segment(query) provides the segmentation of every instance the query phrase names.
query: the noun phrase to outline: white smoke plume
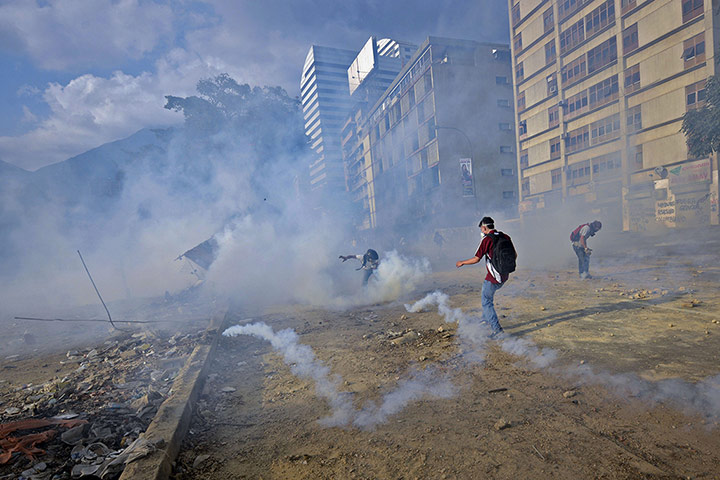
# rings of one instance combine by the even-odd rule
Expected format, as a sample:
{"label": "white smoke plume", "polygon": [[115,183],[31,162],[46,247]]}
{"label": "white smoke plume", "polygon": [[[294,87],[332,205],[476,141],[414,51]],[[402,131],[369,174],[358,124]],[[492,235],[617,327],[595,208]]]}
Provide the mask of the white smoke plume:
{"label": "white smoke plume", "polygon": [[439,398],[451,398],[457,390],[447,379],[439,378],[434,368],[412,372],[410,378],[401,380],[397,388],[384,396],[382,402],[378,405],[370,401],[356,414],[353,424],[361,429],[370,429],[377,425],[385,422],[388,417],[399,412],[411,401],[418,401],[424,397]]}
{"label": "white smoke plume", "polygon": [[428,260],[424,258],[418,259],[410,259],[401,255],[397,251],[393,250],[384,254],[375,273],[376,279],[368,283],[367,301],[374,303],[398,299],[412,292],[418,284],[430,271],[430,265]]}
{"label": "white smoke plume", "polygon": [[328,402],[332,411],[330,416],[319,420],[324,426],[346,426],[350,424],[363,429],[370,429],[386,421],[388,417],[399,412],[409,403],[426,397],[433,398],[447,398],[454,395],[454,386],[446,379],[440,379],[430,370],[413,372],[408,379],[402,380],[396,389],[385,395],[379,405],[369,402],[359,410],[354,409],[352,393],[340,392],[339,387],[343,382],[339,376],[331,375],[329,368],[316,358],[311,348],[298,342],[299,337],[291,328],[274,332],[272,328],[263,322],[228,327],[223,333],[224,336],[250,335],[270,342],[273,348],[282,354],[286,364],[290,366],[292,373],[300,377],[314,381],[317,394]]}
{"label": "white smoke plume", "polygon": [[[552,349],[538,347],[530,340],[506,335],[498,340],[501,350],[522,358],[532,367],[538,369],[545,369],[554,374],[572,379],[581,384],[593,384],[605,386],[622,397],[636,397],[653,406],[663,403],[669,403],[689,414],[700,414],[706,418],[716,421],[720,420],[720,375],[712,376],[694,384],[678,379],[663,380],[656,382],[647,381],[634,374],[615,374],[597,371],[588,365],[572,366],[554,365],[558,357],[557,352]],[[439,291],[434,291],[412,305],[405,305],[407,312],[415,313],[436,305],[439,313],[447,323],[458,323],[457,331],[460,342],[472,346],[470,359],[478,361],[484,358],[490,328],[479,318],[466,315],[458,308],[450,308],[448,295]]]}

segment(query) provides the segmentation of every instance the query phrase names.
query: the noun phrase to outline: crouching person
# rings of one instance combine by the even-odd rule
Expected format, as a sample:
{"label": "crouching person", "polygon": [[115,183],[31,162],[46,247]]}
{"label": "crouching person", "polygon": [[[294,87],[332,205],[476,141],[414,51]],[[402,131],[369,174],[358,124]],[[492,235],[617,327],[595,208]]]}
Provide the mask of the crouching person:
{"label": "crouching person", "polygon": [[340,255],[339,258],[344,262],[350,259],[356,259],[362,261],[361,266],[357,270],[363,270],[363,278],[362,282],[363,286],[367,286],[369,280],[379,265],[379,254],[373,249],[368,249],[366,253],[361,255]]}

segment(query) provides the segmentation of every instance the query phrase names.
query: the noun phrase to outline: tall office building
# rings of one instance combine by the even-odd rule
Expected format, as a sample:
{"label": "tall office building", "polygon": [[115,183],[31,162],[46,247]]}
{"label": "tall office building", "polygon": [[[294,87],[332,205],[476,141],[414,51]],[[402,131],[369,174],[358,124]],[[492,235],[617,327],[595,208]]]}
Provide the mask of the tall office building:
{"label": "tall office building", "polygon": [[717,223],[718,169],[717,157],[690,158],[681,128],[683,114],[705,103],[705,80],[716,72],[718,13],[707,0],[509,0],[515,96],[518,113],[517,128],[521,193],[520,210],[522,219],[545,219],[561,210],[571,218],[568,224],[599,217],[613,229],[641,231],[658,228]]}
{"label": "tall office building", "polygon": [[364,109],[354,111],[343,128],[342,143],[348,178],[348,189],[360,215],[356,220],[358,230],[370,231],[378,235],[397,236],[398,232],[414,237],[439,228],[466,226],[476,221],[480,212],[517,211],[517,184],[515,166],[510,57],[508,46],[436,37],[428,37],[377,101]]}
{"label": "tall office building", "polygon": [[313,161],[309,166],[309,179],[310,187],[315,193],[332,195],[345,190],[344,170],[339,140],[341,127],[350,110],[351,104],[348,81],[348,68],[357,55],[355,51],[319,46],[312,46],[307,55],[301,77],[301,100],[303,108],[306,135],[308,136],[311,148],[316,154]]}

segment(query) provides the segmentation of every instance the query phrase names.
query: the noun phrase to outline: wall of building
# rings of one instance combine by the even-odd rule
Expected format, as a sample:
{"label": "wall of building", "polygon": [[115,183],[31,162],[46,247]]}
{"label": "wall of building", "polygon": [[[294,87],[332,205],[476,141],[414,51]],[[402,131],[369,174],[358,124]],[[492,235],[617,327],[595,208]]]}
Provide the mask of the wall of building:
{"label": "wall of building", "polygon": [[[708,0],[696,11],[687,0],[579,0],[573,2],[509,0],[515,101],[517,106],[518,159],[521,217],[528,218],[551,216],[561,208],[566,215],[582,217],[607,215],[603,222],[628,231],[718,223],[717,202],[717,158],[690,159],[680,127],[685,112],[701,103],[704,81],[715,72],[718,19]],[[557,79],[557,88],[551,88],[553,78]],[[550,50],[554,41],[556,55]]]}

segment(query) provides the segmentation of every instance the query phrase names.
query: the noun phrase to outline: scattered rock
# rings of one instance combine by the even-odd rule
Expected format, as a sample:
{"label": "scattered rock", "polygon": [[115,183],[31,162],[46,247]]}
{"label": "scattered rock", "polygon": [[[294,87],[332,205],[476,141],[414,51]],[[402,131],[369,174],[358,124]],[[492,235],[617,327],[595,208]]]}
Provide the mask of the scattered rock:
{"label": "scattered rock", "polygon": [[421,336],[415,331],[411,330],[400,337],[393,340],[390,342],[396,345],[406,344],[417,340]]}
{"label": "scattered rock", "polygon": [[507,421],[501,417],[494,425],[495,430],[500,431],[511,427],[511,424]]}
{"label": "scattered rock", "polygon": [[577,392],[572,390],[568,390],[563,393],[563,397],[565,398],[569,398],[574,397],[577,393]]}
{"label": "scattered rock", "polygon": [[232,387],[223,387],[221,390],[221,392],[226,393],[231,393],[236,391],[236,388]]}
{"label": "scattered rock", "polygon": [[193,462],[193,468],[197,469],[200,465],[210,458],[210,455],[206,454],[201,454],[203,455],[198,455]]}

